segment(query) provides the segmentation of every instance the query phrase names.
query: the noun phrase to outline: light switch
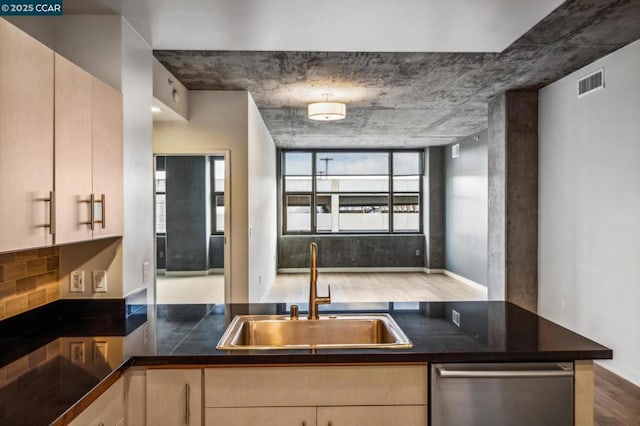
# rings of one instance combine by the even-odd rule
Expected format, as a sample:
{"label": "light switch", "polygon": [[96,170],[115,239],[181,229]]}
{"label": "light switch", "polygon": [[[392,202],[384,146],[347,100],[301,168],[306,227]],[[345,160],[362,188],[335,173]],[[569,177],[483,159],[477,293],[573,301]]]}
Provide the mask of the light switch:
{"label": "light switch", "polygon": [[93,272],[93,293],[107,293],[107,271],[103,270],[97,270]]}
{"label": "light switch", "polygon": [[84,283],[84,271],[77,270],[70,272],[70,286],[69,291],[72,293],[80,293],[84,292],[85,288]]}

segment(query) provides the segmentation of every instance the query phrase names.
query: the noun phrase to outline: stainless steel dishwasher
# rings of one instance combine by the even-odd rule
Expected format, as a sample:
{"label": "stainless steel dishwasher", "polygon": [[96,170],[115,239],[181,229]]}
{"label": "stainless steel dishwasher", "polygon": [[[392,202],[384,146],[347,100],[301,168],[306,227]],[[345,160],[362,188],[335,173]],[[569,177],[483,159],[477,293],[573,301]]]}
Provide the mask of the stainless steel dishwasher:
{"label": "stainless steel dishwasher", "polygon": [[430,409],[432,426],[464,426],[468,425],[481,426],[573,426],[573,394],[574,376],[572,363],[489,363],[457,364],[432,364],[431,369],[431,400]]}

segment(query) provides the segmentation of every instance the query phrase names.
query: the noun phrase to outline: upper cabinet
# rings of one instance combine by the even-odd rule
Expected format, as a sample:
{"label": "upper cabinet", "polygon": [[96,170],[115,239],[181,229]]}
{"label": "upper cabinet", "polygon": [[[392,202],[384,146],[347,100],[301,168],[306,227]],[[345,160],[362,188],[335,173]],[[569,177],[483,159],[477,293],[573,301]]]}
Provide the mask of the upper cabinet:
{"label": "upper cabinet", "polygon": [[53,234],[55,230],[51,225],[55,215],[51,199],[54,188],[53,176],[54,154],[53,116],[54,112],[54,52],[4,20],[0,18],[0,251],[18,250],[49,245],[53,243]]}
{"label": "upper cabinet", "polygon": [[55,155],[56,162],[55,175],[57,210],[56,243],[67,243],[91,239],[93,235],[91,227],[91,206],[88,202],[93,191],[92,180],[92,126],[91,122],[92,112],[92,87],[93,77],[69,61],[56,54],[55,59]]}
{"label": "upper cabinet", "polygon": [[0,252],[91,240],[97,238],[121,236],[123,231],[123,118],[122,97],[120,93],[54,52],[5,20],[0,19]]}
{"label": "upper cabinet", "polygon": [[123,132],[123,106],[122,97],[120,93],[101,81],[94,78],[92,88],[92,122],[93,152],[92,156],[93,174],[93,189],[96,205],[99,205],[100,209],[94,209],[94,238],[102,237],[119,236],[123,234],[123,150],[122,138]]}
{"label": "upper cabinet", "polygon": [[60,244],[121,235],[123,227],[122,220],[123,191],[122,124],[122,98],[119,92],[95,78],[63,57],[55,55],[55,146],[56,230],[55,243]]}

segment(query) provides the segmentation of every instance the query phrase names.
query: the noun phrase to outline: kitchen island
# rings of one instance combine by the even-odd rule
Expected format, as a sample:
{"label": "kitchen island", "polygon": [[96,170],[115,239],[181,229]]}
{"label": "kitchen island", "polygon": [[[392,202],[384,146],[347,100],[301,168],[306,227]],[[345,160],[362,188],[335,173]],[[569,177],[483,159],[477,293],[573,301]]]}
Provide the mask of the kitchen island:
{"label": "kitchen island", "polygon": [[[352,366],[368,366],[426,365],[436,363],[570,362],[576,366],[576,386],[585,377],[589,381],[589,367],[593,359],[608,359],[612,357],[612,350],[509,303],[501,302],[436,302],[368,304],[334,304],[321,307],[321,315],[337,312],[381,312],[390,314],[413,343],[413,347],[401,349],[357,349],[255,350],[217,351],[216,344],[235,315],[280,315],[289,313],[289,304],[171,305],[158,305],[155,326],[142,325],[136,329],[118,336],[105,329],[75,328],[67,324],[52,323],[28,335],[6,342],[18,356],[15,360],[3,359],[4,386],[0,391],[0,424],[68,424],[128,372],[160,371],[176,367],[183,370],[209,371],[218,367],[251,368],[258,366],[280,367]],[[150,333],[157,333],[157,350],[150,346]],[[576,387],[576,408],[581,405],[582,391]],[[24,389],[37,389],[38,399]],[[424,387],[428,386],[428,374],[423,375]],[[32,410],[36,399],[40,410]],[[132,381],[147,381],[143,376]],[[61,389],[74,389],[65,394]]]}

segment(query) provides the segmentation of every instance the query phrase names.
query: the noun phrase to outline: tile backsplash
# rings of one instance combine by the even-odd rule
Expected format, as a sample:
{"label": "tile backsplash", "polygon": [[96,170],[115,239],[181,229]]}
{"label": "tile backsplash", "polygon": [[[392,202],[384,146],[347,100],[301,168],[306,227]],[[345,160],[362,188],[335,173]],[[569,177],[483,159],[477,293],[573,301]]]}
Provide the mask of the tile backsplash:
{"label": "tile backsplash", "polygon": [[10,253],[0,253],[0,320],[19,314],[59,299],[60,295],[60,259],[58,246]]}

